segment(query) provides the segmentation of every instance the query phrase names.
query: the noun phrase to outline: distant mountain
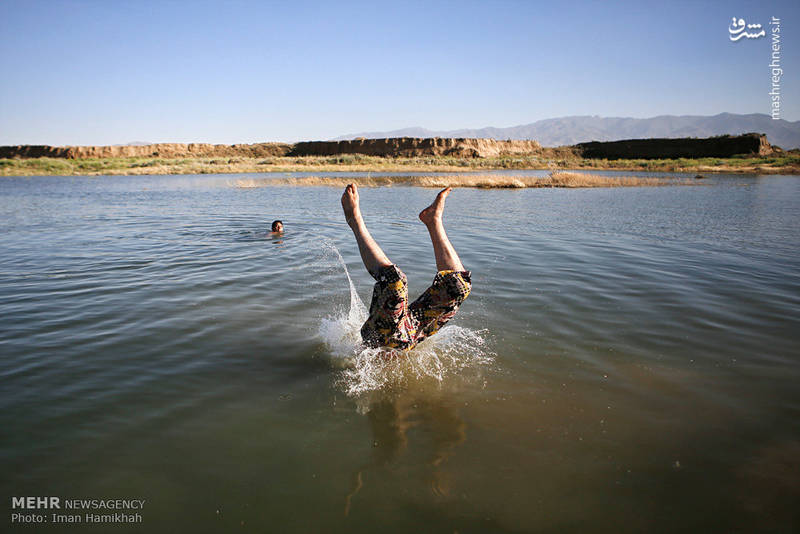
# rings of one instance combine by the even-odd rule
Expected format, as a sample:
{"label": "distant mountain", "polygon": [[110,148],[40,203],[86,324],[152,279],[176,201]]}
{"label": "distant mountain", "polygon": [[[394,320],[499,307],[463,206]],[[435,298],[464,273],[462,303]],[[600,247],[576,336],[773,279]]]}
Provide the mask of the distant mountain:
{"label": "distant mountain", "polygon": [[445,131],[437,131],[416,127],[384,132],[369,132],[340,136],[336,140],[354,139],[358,137],[371,138],[402,137],[459,137],[505,139],[536,139],[541,145],[553,147],[592,141],[608,141],[641,138],[707,137],[728,134],[734,135],[751,132],[765,133],[770,143],[785,149],[800,148],[800,121],[774,120],[767,114],[740,114],[722,113],[714,116],[681,116],[665,115],[643,119],[615,117],[575,116],[547,119],[524,125],[505,128],[488,127],[479,129],[464,129]]}

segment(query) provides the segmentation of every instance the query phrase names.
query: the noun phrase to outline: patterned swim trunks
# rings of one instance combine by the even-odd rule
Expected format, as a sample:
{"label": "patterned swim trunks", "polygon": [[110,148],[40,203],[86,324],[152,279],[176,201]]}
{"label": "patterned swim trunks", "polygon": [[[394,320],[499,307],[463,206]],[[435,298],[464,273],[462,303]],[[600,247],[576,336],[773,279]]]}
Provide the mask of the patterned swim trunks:
{"label": "patterned swim trunks", "polygon": [[368,318],[361,329],[361,337],[367,345],[373,347],[385,347],[409,350],[421,341],[435,333],[454,316],[459,307],[471,292],[471,273],[467,271],[441,271],[437,273],[431,286],[416,300],[408,306],[408,292],[406,275],[395,265],[383,267],[372,275],[377,281],[374,287]]}

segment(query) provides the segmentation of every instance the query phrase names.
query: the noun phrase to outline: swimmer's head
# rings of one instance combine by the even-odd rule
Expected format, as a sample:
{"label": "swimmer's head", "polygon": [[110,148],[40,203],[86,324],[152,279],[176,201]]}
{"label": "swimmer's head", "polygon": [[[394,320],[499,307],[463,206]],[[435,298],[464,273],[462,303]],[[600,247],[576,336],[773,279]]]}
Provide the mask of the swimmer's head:
{"label": "swimmer's head", "polygon": [[272,232],[278,233],[282,233],[284,228],[283,229],[283,224],[281,220],[276,220],[272,222],[271,227]]}

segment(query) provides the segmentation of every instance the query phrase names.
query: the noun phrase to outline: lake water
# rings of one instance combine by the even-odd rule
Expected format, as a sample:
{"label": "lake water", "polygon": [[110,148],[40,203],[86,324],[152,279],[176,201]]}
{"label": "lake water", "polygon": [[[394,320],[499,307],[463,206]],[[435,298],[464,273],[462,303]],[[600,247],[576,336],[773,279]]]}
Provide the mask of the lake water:
{"label": "lake water", "polygon": [[[340,187],[236,187],[236,176],[200,176],[0,178],[0,415],[4,530],[76,532],[88,527],[11,525],[11,496],[145,499],[142,524],[105,526],[107,532],[676,532],[791,531],[800,525],[800,181],[797,177],[715,176],[693,186],[582,189],[454,190],[447,202],[445,226],[466,267],[473,272],[473,292],[451,324],[399,362],[360,353],[354,342],[372,285],[340,210]],[[432,200],[436,190],[410,187],[362,188],[362,210],[374,237],[408,276],[413,299],[435,275],[432,246],[416,214]],[[278,239],[267,236],[271,220],[283,219],[287,233]]]}

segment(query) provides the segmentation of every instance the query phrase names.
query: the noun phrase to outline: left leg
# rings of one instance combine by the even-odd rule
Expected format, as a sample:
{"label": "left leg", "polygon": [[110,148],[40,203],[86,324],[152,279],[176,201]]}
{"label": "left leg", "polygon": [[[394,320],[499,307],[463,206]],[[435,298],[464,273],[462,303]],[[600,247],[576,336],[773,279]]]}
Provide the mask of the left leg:
{"label": "left leg", "polygon": [[392,263],[368,231],[360,211],[358,190],[356,184],[351,184],[346,187],[341,200],[345,217],[355,236],[364,266],[376,281],[370,306],[368,318],[361,329],[361,336],[366,344],[373,347],[407,348],[413,344],[414,328],[407,315],[407,280],[405,274]]}
{"label": "left leg", "polygon": [[386,255],[377,243],[372,237],[365,224],[360,209],[360,201],[357,186],[354,184],[349,184],[345,189],[341,201],[347,224],[351,227],[357,242],[362,260],[369,273],[373,276],[383,267],[391,266],[392,264]]}

